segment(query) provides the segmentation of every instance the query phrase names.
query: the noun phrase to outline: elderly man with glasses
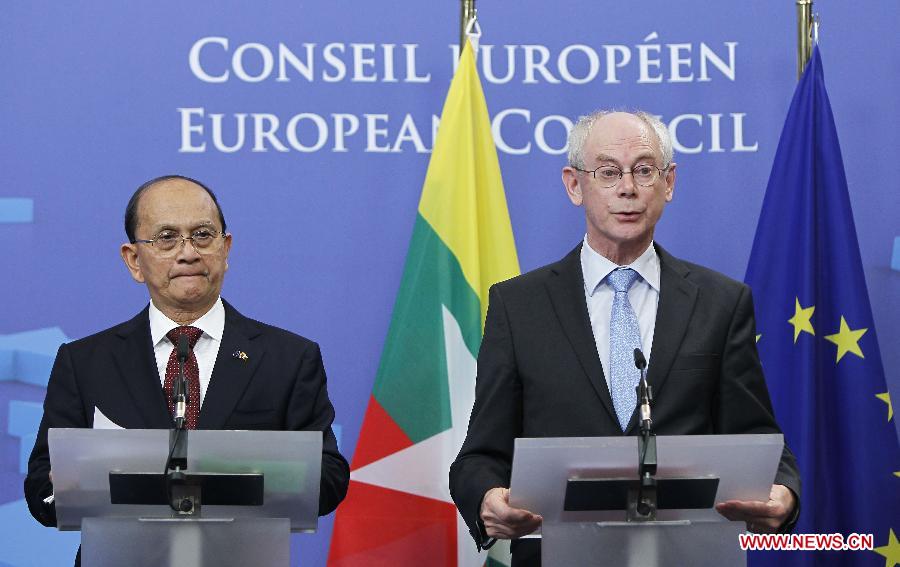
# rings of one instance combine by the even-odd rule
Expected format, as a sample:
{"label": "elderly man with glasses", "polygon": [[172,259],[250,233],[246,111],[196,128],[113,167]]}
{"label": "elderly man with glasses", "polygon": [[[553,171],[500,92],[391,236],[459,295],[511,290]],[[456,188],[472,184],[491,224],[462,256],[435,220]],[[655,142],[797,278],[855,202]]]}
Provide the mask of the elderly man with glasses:
{"label": "elderly man with glasses", "polygon": [[45,500],[53,493],[47,437],[48,427],[92,427],[97,420],[110,421],[124,428],[173,428],[175,349],[180,335],[187,335],[190,353],[184,372],[190,376],[186,427],[204,429],[312,430],[324,432],[319,507],[320,516],[333,511],[347,493],[349,466],[338,451],[331,425],[335,414],[327,393],[325,372],[318,344],[302,337],[245,317],[220,297],[232,240],[215,194],[200,182],[183,176],[164,176],[145,183],[132,196],[125,211],[125,228],[129,242],[121,246],[121,256],[133,279],[147,286],[151,302],[134,318],[97,334],[60,346],[48,384],[43,415],[25,481],[26,500],[33,516],[44,525],[56,526],[55,506]]}
{"label": "elderly man with glasses", "polygon": [[[479,548],[490,546],[496,538],[517,539],[538,529],[543,518],[531,511],[512,508],[508,499],[514,438],[636,435],[639,429],[635,389],[640,375],[635,366],[634,349],[640,348],[648,362],[647,379],[654,391],[653,428],[659,435],[778,433],[756,348],[753,306],[749,287],[709,269],[675,258],[653,240],[655,226],[674,194],[676,171],[669,131],[655,116],[642,112],[598,111],[579,120],[569,135],[569,164],[562,169],[562,180],[571,203],[585,210],[586,236],[563,260],[493,286],[477,368],[476,399],[464,445],[450,471],[451,493]],[[785,447],[768,502],[729,501],[717,504],[718,511],[730,519],[746,521],[749,529],[767,533],[791,528],[799,511],[800,481],[793,454]],[[540,564],[539,539],[513,541],[513,566]]]}

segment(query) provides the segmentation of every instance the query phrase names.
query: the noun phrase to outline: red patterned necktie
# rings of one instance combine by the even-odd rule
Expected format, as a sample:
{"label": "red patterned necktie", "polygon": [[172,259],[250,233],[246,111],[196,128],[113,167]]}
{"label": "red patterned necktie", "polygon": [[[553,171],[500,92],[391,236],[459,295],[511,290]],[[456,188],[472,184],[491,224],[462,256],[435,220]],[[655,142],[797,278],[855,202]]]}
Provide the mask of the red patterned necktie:
{"label": "red patterned necktie", "polygon": [[167,363],[164,384],[164,388],[170,414],[174,417],[175,413],[175,401],[173,397],[173,385],[179,374],[179,366],[177,354],[178,339],[180,335],[187,335],[190,349],[189,355],[184,365],[184,373],[188,386],[188,396],[189,402],[186,407],[185,425],[186,429],[196,429],[200,406],[199,367],[193,349],[202,333],[201,329],[191,326],[180,326],[171,330],[166,335],[174,346]]}

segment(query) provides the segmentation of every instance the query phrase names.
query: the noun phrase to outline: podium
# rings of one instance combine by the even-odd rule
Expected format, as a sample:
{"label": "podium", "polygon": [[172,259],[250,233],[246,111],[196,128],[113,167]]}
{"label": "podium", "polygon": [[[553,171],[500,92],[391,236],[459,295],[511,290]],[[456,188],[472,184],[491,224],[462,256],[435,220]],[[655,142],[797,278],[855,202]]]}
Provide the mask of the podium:
{"label": "podium", "polygon": [[169,487],[163,482],[170,446],[169,430],[50,429],[48,438],[53,475],[54,493],[58,529],[82,531],[82,563],[87,567],[133,565],[225,566],[230,565],[289,566],[290,532],[313,532],[317,528],[323,433],[316,431],[224,431],[198,430],[184,431],[188,438],[184,484],[192,491],[192,509],[179,511],[168,505]]}
{"label": "podium", "polygon": [[743,522],[731,522],[717,513],[712,504],[728,500],[767,500],[783,449],[783,436],[779,434],[756,435],[657,436],[657,496],[659,504],[655,519],[647,521],[629,519],[627,489],[636,485],[638,478],[639,437],[559,438],[516,438],[510,490],[510,505],[542,514],[541,543],[542,566],[549,567],[560,565],[611,565],[643,567],[746,565],[746,553],[740,549],[738,535],[745,530]]}

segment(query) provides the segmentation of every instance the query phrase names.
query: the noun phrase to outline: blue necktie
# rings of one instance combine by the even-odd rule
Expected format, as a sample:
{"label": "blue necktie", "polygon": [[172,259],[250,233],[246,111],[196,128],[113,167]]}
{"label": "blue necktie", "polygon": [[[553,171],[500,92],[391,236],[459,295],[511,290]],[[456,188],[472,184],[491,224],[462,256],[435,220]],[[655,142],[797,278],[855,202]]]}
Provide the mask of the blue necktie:
{"label": "blue necktie", "polygon": [[608,283],[615,291],[610,320],[610,357],[609,364],[611,393],[614,406],[621,428],[625,431],[637,402],[636,389],[640,375],[634,363],[634,348],[641,348],[641,338],[637,319],[628,298],[628,291],[638,276],[637,272],[629,268],[618,268],[607,276]]}

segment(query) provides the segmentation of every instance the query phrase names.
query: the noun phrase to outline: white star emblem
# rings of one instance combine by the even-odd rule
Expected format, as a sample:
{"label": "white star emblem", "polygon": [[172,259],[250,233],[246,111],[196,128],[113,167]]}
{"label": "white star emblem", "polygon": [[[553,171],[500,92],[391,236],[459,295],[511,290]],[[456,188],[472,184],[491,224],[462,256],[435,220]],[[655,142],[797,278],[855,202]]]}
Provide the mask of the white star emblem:
{"label": "white star emblem", "polygon": [[[469,419],[474,402],[474,388],[477,363],[465,344],[459,324],[446,307],[442,306],[442,313],[451,415],[451,428],[422,441],[351,472],[352,480],[446,502],[453,503],[449,493],[448,477],[450,465],[455,458],[465,438]],[[477,553],[465,523],[457,512],[457,546],[458,566],[481,566],[485,556]]]}

